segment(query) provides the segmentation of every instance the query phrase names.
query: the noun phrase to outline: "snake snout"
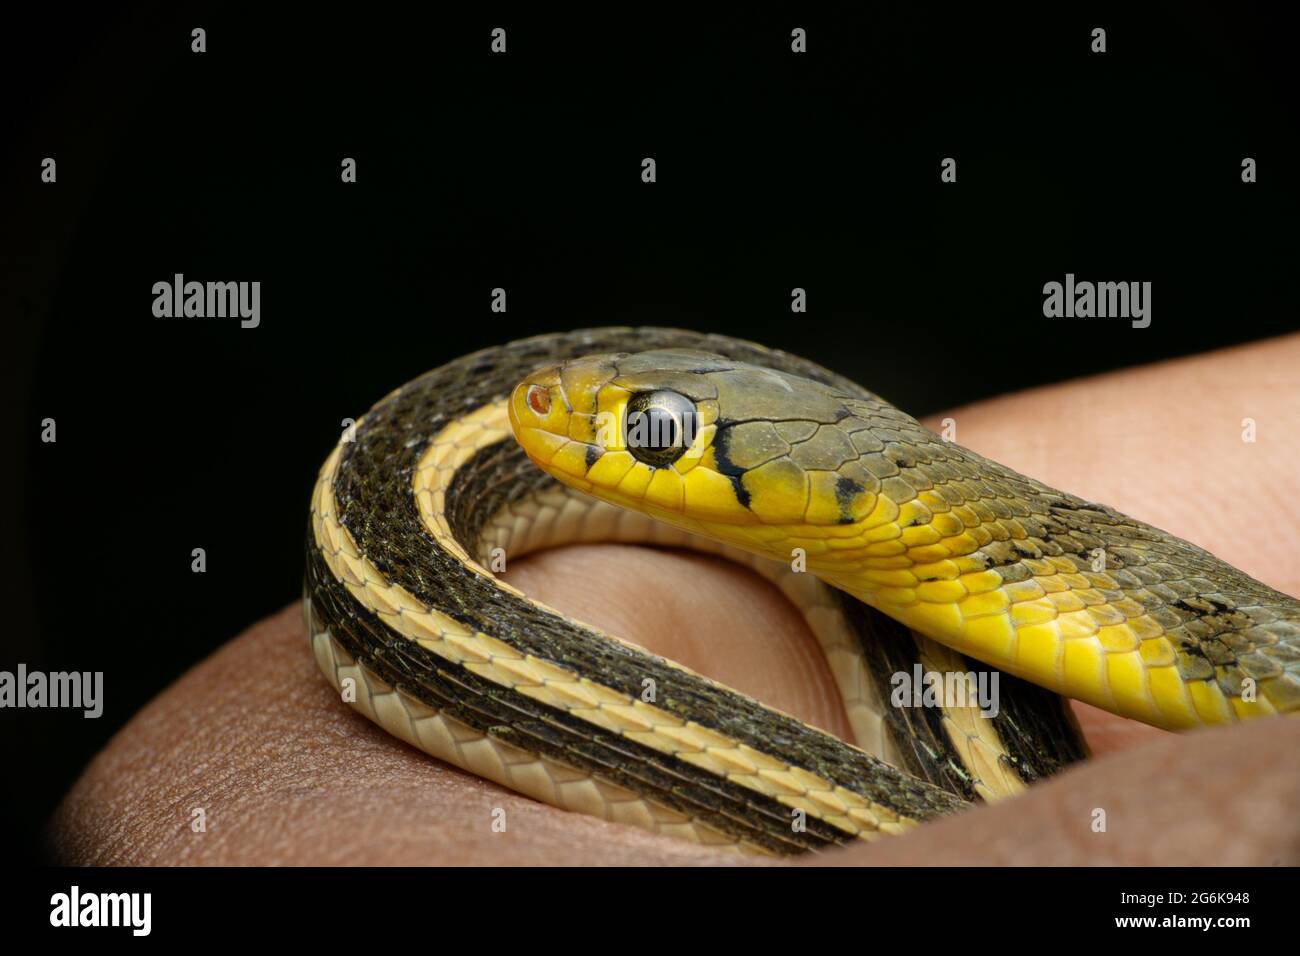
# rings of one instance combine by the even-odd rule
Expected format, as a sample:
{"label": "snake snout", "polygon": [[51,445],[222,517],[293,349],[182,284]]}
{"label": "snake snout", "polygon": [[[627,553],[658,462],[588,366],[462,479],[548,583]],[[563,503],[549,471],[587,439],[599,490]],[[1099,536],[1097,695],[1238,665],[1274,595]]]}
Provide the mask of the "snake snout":
{"label": "snake snout", "polygon": [[569,434],[571,411],[560,380],[560,368],[556,366],[533,373],[514,387],[507,404],[510,424],[516,440],[535,463],[548,470],[557,464],[557,456],[565,446],[571,443]]}
{"label": "snake snout", "polygon": [[509,403],[509,412],[512,425],[516,430],[521,426],[554,429],[566,407],[560,387],[558,366],[533,373],[519,383],[512,392]]}

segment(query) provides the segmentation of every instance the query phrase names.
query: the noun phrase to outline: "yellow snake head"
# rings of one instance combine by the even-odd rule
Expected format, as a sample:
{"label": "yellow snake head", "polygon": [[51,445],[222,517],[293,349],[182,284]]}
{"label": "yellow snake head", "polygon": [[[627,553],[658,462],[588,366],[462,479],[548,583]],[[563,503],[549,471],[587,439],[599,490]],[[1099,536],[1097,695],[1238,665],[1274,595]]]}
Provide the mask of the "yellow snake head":
{"label": "yellow snake head", "polygon": [[811,380],[693,350],[671,349],[584,357],[532,374],[514,389],[508,406],[514,436],[535,464],[564,483],[602,499],[771,557],[788,560],[793,547],[804,547],[810,562],[842,566],[840,558],[862,543],[862,522],[876,510],[880,482],[858,462],[862,452],[883,447],[870,433],[856,443],[850,427],[867,428],[850,408],[858,399]]}

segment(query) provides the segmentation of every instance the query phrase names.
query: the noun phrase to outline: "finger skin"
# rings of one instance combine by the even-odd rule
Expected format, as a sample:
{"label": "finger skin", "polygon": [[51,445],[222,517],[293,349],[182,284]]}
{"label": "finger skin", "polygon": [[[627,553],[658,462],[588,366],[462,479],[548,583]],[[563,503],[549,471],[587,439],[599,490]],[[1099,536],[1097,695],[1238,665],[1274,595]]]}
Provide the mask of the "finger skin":
{"label": "finger skin", "polygon": [[[250,629],[183,676],[151,702],[95,758],[57,811],[50,830],[58,862],[77,865],[350,865],[659,863],[666,865],[715,860],[716,853],[686,843],[551,808],[450,767],[395,739],[344,704],[318,671],[303,630],[300,605],[294,604]],[[506,833],[492,832],[493,810],[505,809]],[[193,809],[206,811],[206,832],[192,832]]]}
{"label": "finger skin", "polygon": [[1019,797],[922,827],[904,839],[856,847],[811,861],[815,865],[986,865],[1267,866],[1300,864],[1300,721],[1275,716],[1241,725],[1200,730],[1184,735],[1169,735],[1072,768]]}
{"label": "finger skin", "polygon": [[[817,642],[798,611],[772,585],[744,567],[717,558],[685,552],[602,544],[558,549],[513,564],[504,578],[530,596],[695,670],[840,738],[850,738],[851,731],[829,668]],[[620,583],[615,589],[592,590],[588,583],[596,577]]]}
{"label": "finger skin", "polygon": [[[256,625],[165,690],[112,739],[67,796],[50,826],[60,861],[69,863],[664,864],[739,862],[738,858],[546,807],[438,762],[397,741],[345,707],[315,670],[295,605]],[[957,423],[958,442],[1057,487],[1106,503],[1197,543],[1282,591],[1300,592],[1300,552],[1292,546],[1300,517],[1300,448],[1286,438],[1300,417],[1300,391],[1288,370],[1300,367],[1300,335],[1232,350],[1028,392],[948,413]],[[908,837],[817,856],[811,863],[1264,864],[1300,862],[1300,722],[1280,719],[1174,736],[1080,706],[1080,720],[1098,758],[1011,801],[922,827]],[[843,734],[843,715],[803,622],[772,587],[749,572],[691,555],[604,544],[543,555],[510,569],[513,581],[546,602],[740,688],[817,726]],[[643,583],[592,594],[574,587],[572,570],[598,561],[608,579]],[[1258,442],[1241,442],[1241,419],[1257,422]],[[506,810],[507,833],[492,832],[492,809]],[[206,833],[190,829],[195,807],[206,810]],[[1106,811],[1106,832],[1092,830],[1097,809]],[[1261,500],[1272,509],[1266,526],[1257,521]]]}

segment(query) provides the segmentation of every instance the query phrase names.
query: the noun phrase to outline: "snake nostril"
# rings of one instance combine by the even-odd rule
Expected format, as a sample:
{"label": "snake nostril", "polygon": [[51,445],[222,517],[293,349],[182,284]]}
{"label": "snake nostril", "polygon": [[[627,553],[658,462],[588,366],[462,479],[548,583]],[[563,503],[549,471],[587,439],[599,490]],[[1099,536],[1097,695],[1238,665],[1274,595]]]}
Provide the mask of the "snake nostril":
{"label": "snake nostril", "polygon": [[539,385],[534,385],[529,388],[526,396],[527,404],[536,414],[545,416],[549,411],[551,402],[549,390]]}

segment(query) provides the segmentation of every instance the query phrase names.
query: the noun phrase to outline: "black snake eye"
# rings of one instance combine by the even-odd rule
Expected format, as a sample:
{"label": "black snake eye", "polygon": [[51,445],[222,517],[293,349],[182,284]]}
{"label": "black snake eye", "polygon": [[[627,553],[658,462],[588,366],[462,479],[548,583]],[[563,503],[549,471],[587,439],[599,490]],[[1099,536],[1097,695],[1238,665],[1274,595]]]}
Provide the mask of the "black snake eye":
{"label": "black snake eye", "polygon": [[675,392],[664,390],[634,394],[628,405],[626,424],[626,446],[633,456],[643,463],[656,467],[667,467],[681,457],[694,441],[696,425],[696,409],[691,400]]}

